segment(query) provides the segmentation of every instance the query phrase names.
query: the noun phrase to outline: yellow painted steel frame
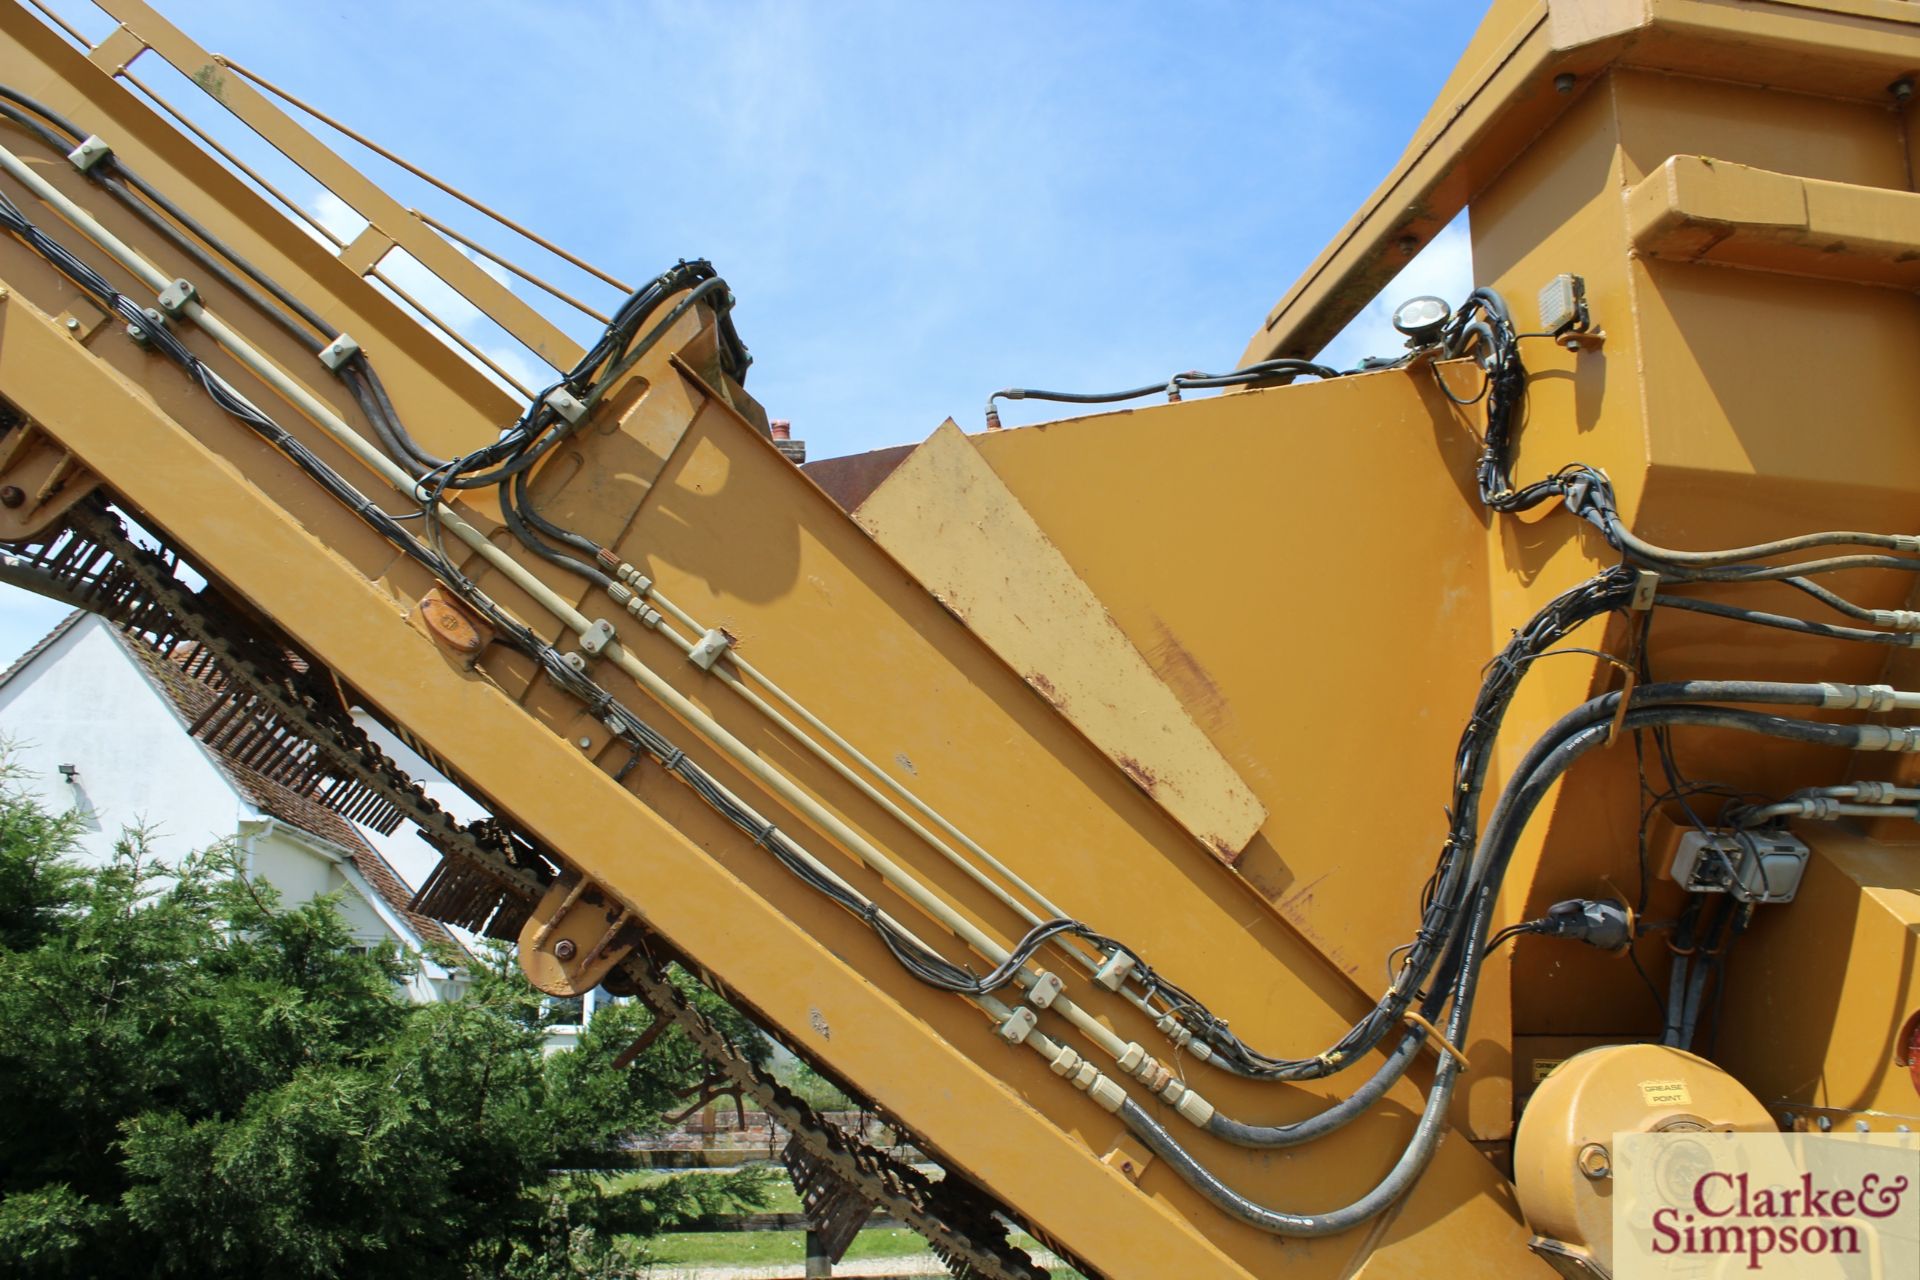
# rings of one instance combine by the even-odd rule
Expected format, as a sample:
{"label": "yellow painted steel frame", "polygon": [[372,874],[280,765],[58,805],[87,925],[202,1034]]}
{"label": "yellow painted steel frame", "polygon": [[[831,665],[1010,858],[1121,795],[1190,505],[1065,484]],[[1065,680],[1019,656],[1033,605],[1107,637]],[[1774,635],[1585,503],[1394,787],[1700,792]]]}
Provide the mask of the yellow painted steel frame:
{"label": "yellow painted steel frame", "polygon": [[[757,431],[758,408],[718,372],[710,313],[691,312],[533,483],[542,512],[603,542],[1046,895],[1146,956],[1270,1051],[1315,1052],[1369,1005],[1433,861],[1454,742],[1488,654],[1542,602],[1610,556],[1565,514],[1488,521],[1472,491],[1479,419],[1447,403],[1427,366],[976,437],[967,473],[1029,516],[1006,562],[933,562],[916,512],[954,509],[939,467],[902,469],[856,526]],[[1406,209],[1433,223],[1470,196],[1479,271],[1521,305],[1554,274],[1581,273],[1606,345],[1576,353],[1530,342],[1531,398],[1515,473],[1528,478],[1578,458],[1608,469],[1637,528],[1679,546],[1716,546],[1817,527],[1910,528],[1920,474],[1916,314],[1886,202],[1912,189],[1911,116],[1884,89],[1920,52],[1910,5],[1613,1],[1497,6],[1405,163],[1254,343],[1259,352],[1309,349],[1353,307],[1406,235]],[[628,760],[602,724],[500,648],[470,669],[407,623],[431,580],[112,324],[79,335],[54,322],[76,294],[13,241],[0,247],[0,392],[213,576],[446,762],[460,781],[604,886],[797,1046],[896,1116],[937,1154],[1106,1275],[1512,1275],[1531,1267],[1508,1185],[1466,1140],[1448,1140],[1411,1196],[1367,1231],[1286,1243],[1227,1219],[1158,1161],[1126,1175],[1105,1161],[1123,1127],[964,1002],[914,982],[861,924],[806,890],[668,776]],[[486,443],[519,410],[441,342],[113,81],[128,49],[196,51],[139,5],[117,0],[125,47],[91,63],[19,9],[0,6],[0,62],[12,82],[77,120],[224,238],[361,341],[425,445],[446,454]],[[1454,1122],[1460,1136],[1499,1141],[1511,1133],[1513,1037],[1645,1035],[1647,999],[1618,960],[1545,944],[1493,965]],[[809,796],[1004,944],[1023,923],[657,634],[629,625],[620,643]],[[1508,916],[1633,882],[1639,795],[1632,755],[1616,750],[1579,766],[1516,862]],[[1241,1152],[1165,1118],[1229,1183],[1259,1201],[1302,1212],[1345,1204],[1385,1173],[1412,1130],[1424,1064],[1368,1115],[1310,1148]],[[1739,1075],[1774,1054],[1787,1094],[1885,1049],[1881,1018],[1915,1003],[1913,966],[1891,958],[1856,975],[1824,1038],[1730,1014],[1722,1059]],[[1715,619],[1662,619],[1653,634],[1659,675],[1875,680],[1882,650],[1799,637],[1763,643]],[[1153,725],[1079,712],[1032,679],[1070,660],[1070,637],[1104,648],[1118,682],[1160,681],[1220,758],[1193,748],[1177,802],[1151,785]],[[1745,943],[1802,1017],[1823,995],[1785,960],[1884,901],[1899,921],[1911,884],[1872,896],[1851,845],[1824,842],[1803,904],[1774,909]],[[951,938],[832,837],[600,659],[594,676],[854,885],[958,960]],[[1844,776],[1835,753],[1675,735],[1690,773],[1774,792]],[[1566,655],[1532,673],[1500,746],[1505,760],[1611,675],[1606,665]],[[1237,1119],[1276,1123],[1314,1113],[1349,1085],[1256,1086],[1186,1061],[1187,1080]],[[983,599],[1042,560],[1076,617],[974,631],[950,599]],[[67,164],[9,126],[3,142],[151,260],[193,272]],[[366,491],[397,502],[368,470],[188,325],[187,344]],[[207,304],[352,423],[355,407],[306,351],[208,281]],[[518,548],[479,500],[460,513],[588,617],[621,617],[613,602]],[[1067,971],[1068,992],[1127,1040],[1161,1043],[1137,1012]],[[465,568],[507,609],[553,638],[562,631],[525,591],[470,556]],[[1768,174],[1765,209],[1674,158],[1701,155]],[[1223,853],[1204,814],[1263,810],[1264,826]],[[35,221],[104,268],[80,232],[9,184]],[[365,180],[289,132],[277,140],[344,186]],[[1901,603],[1903,582],[1844,583],[1876,608]],[[1842,1093],[1890,1109],[1893,1072]],[[1872,232],[1815,258],[1808,239],[1841,227]],[[1106,612],[1146,665],[1130,663],[1088,610]],[[1730,598],[1780,604],[1784,589],[1755,587]],[[1248,795],[1209,806],[1204,779]],[[1092,1051],[1048,1012],[1042,1029]],[[1595,625],[1579,644],[1624,644]]]}

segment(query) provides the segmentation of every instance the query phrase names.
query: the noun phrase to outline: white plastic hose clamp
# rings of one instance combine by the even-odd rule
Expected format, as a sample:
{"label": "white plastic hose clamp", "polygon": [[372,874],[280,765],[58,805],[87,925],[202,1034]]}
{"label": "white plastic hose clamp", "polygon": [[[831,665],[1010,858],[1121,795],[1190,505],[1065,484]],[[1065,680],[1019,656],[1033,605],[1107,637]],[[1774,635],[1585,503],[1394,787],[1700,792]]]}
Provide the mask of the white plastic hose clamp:
{"label": "white plastic hose clamp", "polygon": [[1025,1042],[1037,1023],[1037,1016],[1031,1008],[1022,1007],[1014,1010],[999,1026],[998,1034],[1010,1044],[1021,1044]]}
{"label": "white plastic hose clamp", "polygon": [[556,387],[546,395],[542,403],[553,411],[570,425],[577,423],[586,415],[587,406],[563,387]]}
{"label": "white plastic hose clamp", "polygon": [[727,633],[717,628],[708,630],[690,649],[687,656],[689,661],[704,671],[711,671],[714,665],[732,647],[732,639]]}
{"label": "white plastic hose clamp", "polygon": [[319,361],[329,369],[336,372],[346,363],[359,353],[361,349],[357,341],[345,333],[341,333],[317,353]]}
{"label": "white plastic hose clamp", "polygon": [[83,172],[88,171],[112,153],[112,147],[97,135],[90,135],[68,154],[68,158],[75,168]]}
{"label": "white plastic hose clamp", "polygon": [[1033,1007],[1044,1009],[1050,1007],[1061,991],[1063,985],[1059,976],[1041,969],[1032,985],[1027,989],[1026,999]]}
{"label": "white plastic hose clamp", "polygon": [[1110,991],[1118,992],[1135,969],[1135,961],[1129,953],[1122,951],[1116,951],[1102,963],[1093,975],[1094,982]]}

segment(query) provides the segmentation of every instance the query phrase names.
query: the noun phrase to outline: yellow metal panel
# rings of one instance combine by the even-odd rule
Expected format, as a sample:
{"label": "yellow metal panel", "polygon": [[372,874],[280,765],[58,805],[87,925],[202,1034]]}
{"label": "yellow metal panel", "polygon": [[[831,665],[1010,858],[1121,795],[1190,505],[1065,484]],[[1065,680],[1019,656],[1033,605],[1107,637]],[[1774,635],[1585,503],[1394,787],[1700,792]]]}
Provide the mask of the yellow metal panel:
{"label": "yellow metal panel", "polygon": [[1265,808],[1194,722],[1084,583],[960,430],[949,420],[901,465],[857,511],[856,520],[1044,698],[1106,754],[1126,775],[1223,861],[1233,862],[1267,817]]}
{"label": "yellow metal panel", "polygon": [[[0,296],[0,382],[27,413],[62,421],[63,436],[115,477],[116,486],[160,527],[214,561],[228,587],[291,630],[319,658],[438,751],[481,793],[508,800],[511,814],[558,846],[588,875],[629,895],[644,882],[643,914],[670,942],[696,956],[762,1015],[787,1028],[820,1027],[811,1051],[870,1088],[880,1104],[938,1140],[1012,1203],[1046,1207],[1045,1227],[1110,1275],[1248,1276],[1199,1233],[1191,1207],[1143,1195],[1076,1136],[1019,1099],[992,1067],[929,1031],[915,1012],[875,986],[785,913],[755,894],[655,810],[636,801],[579,750],[529,717],[492,685],[444,661],[432,643],[406,626],[395,603],[278,510],[236,470],[190,436],[133,385],[109,373],[21,298]],[[1090,1106],[1041,1067],[1048,1097]],[[71,413],[79,387],[91,411]],[[985,1044],[994,1039],[976,1016]]]}
{"label": "yellow metal panel", "polygon": [[1719,1043],[1720,1056],[1768,1105],[1791,1104],[1888,1116],[1875,1128],[1890,1129],[1895,1120],[1920,1124],[1920,1094],[1907,1067],[1896,1064],[1896,1033],[1920,1007],[1920,847],[1910,842],[1882,842],[1827,824],[1807,824],[1796,830],[1813,849],[1798,895],[1788,909],[1763,914],[1730,962],[1740,977],[1728,990],[1727,1026]]}
{"label": "yellow metal panel", "polygon": [[1637,250],[1650,257],[1679,261],[1699,261],[1829,278],[1920,286],[1920,194],[1805,178],[1694,156],[1675,156],[1627,193],[1629,231]]}
{"label": "yellow metal panel", "polygon": [[[983,456],[1274,816],[1237,866],[1240,876],[1363,990],[1379,985],[1385,953],[1400,942],[1443,832],[1449,760],[1493,640],[1487,621],[1482,517],[1442,475],[1470,465],[1473,443],[1465,434],[1434,426],[1440,398],[1429,377],[1387,373],[1071,420],[974,438]],[[1365,456],[1366,502],[1387,519],[1344,521],[1342,486],[1326,481]],[[1302,625],[1305,614],[1335,607],[1337,625]],[[1339,527],[1338,554],[1324,556],[1323,530]],[[1420,660],[1410,662],[1403,627],[1420,636]],[[1405,805],[1373,803],[1382,787],[1409,798]],[[1352,595],[1358,564],[1368,566],[1363,596]],[[1338,431],[1311,430],[1304,423],[1341,421]],[[1381,750],[1390,742],[1392,764],[1383,774]]]}
{"label": "yellow metal panel", "polygon": [[[1785,6],[1705,0],[1550,0],[1538,5],[1495,4],[1440,99],[1390,175],[1274,308],[1243,354],[1243,363],[1279,355],[1312,355],[1339,332],[1422,244],[1490,186],[1609,67],[1636,67],[1864,101],[1883,101],[1886,85],[1920,65],[1920,38],[1909,5],[1865,0]],[[1570,76],[1562,93],[1555,81]]]}

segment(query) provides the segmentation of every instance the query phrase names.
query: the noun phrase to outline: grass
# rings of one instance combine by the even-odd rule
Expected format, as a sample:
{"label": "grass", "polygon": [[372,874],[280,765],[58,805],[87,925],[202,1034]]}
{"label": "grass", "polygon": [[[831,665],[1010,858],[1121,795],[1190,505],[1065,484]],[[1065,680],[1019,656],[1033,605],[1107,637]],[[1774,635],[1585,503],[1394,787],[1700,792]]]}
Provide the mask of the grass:
{"label": "grass", "polygon": [[[708,1232],[663,1234],[649,1242],[649,1250],[656,1263],[666,1266],[775,1266],[791,1264],[797,1268],[804,1264],[804,1235],[799,1232]],[[902,1228],[865,1230],[853,1241],[844,1261],[931,1257],[924,1241],[916,1232]],[[1021,1232],[1014,1235],[1013,1242],[1032,1253],[1042,1248],[1035,1240]],[[1081,1280],[1078,1273],[1062,1267],[1051,1267],[1050,1272],[1060,1280]]]}
{"label": "grass", "polygon": [[[649,1254],[661,1266],[794,1266],[796,1270],[805,1263],[804,1232],[668,1232],[646,1242]],[[849,1248],[845,1261],[931,1257],[924,1240],[916,1233],[906,1228],[879,1228],[861,1232]],[[767,1202],[757,1213],[797,1213],[801,1210],[800,1198],[789,1182],[777,1181],[769,1189]],[[649,1181],[663,1175],[644,1171],[609,1177],[614,1187]],[[1044,1248],[1026,1233],[1015,1233],[1013,1243],[1032,1253]],[[1080,1280],[1077,1272],[1054,1266],[1051,1273],[1062,1280]]]}
{"label": "grass", "polygon": [[[774,1265],[804,1262],[804,1238],[801,1232],[690,1232],[665,1234],[649,1241],[649,1250],[657,1263],[684,1265]],[[862,1232],[854,1241],[847,1255],[849,1260],[922,1256],[928,1253],[924,1242],[916,1233],[906,1229],[879,1229]]]}

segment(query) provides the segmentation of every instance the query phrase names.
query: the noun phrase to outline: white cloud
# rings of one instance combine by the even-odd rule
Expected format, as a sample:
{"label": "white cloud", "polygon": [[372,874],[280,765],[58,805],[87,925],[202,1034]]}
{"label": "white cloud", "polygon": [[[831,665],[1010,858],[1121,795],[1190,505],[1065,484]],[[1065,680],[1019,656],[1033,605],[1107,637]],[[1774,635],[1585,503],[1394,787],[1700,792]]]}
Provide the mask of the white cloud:
{"label": "white cloud", "polygon": [[1343,369],[1352,367],[1366,356],[1396,356],[1405,351],[1405,338],[1392,327],[1391,314],[1400,303],[1415,296],[1433,295],[1456,307],[1475,286],[1470,238],[1466,213],[1461,214],[1422,249],[1339,335],[1320,353],[1319,361]]}

